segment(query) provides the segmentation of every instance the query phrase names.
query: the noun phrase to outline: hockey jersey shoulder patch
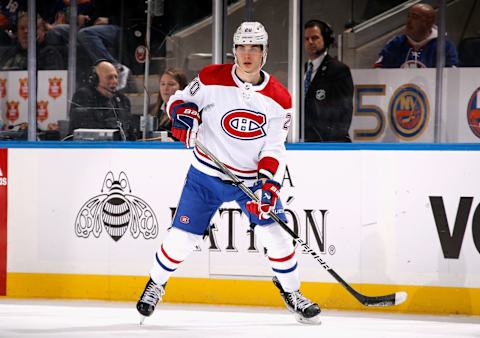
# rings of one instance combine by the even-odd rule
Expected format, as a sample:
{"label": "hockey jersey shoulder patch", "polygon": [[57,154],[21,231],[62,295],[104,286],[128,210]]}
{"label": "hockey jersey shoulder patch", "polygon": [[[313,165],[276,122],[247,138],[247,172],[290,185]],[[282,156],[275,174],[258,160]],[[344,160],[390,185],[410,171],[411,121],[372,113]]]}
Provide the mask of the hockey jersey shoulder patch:
{"label": "hockey jersey shoulder patch", "polygon": [[199,78],[202,84],[209,85],[232,86],[236,86],[236,85],[232,77],[231,72],[233,65],[231,64],[222,64],[218,65],[210,65],[202,69],[199,74]]}
{"label": "hockey jersey shoulder patch", "polygon": [[279,104],[283,109],[288,109],[292,108],[292,103],[290,94],[286,88],[273,76],[271,75],[268,83],[263,90],[259,91],[259,93],[268,97],[269,97]]}

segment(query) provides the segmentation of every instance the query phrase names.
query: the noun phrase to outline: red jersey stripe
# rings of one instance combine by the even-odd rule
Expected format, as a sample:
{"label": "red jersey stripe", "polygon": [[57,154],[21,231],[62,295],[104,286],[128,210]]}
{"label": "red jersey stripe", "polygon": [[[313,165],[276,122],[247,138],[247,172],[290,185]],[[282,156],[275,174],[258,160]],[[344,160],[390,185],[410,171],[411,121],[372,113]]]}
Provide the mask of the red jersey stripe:
{"label": "red jersey stripe", "polygon": [[161,245],[161,251],[164,256],[171,262],[175,264],[179,264],[183,262],[181,261],[179,261],[172,258],[166,253],[163,247],[163,245]]}
{"label": "red jersey stripe", "polygon": [[268,257],[270,261],[277,262],[284,262],[289,260],[295,255],[295,251],[294,250],[291,254],[282,258],[273,258],[269,256],[270,257]]}

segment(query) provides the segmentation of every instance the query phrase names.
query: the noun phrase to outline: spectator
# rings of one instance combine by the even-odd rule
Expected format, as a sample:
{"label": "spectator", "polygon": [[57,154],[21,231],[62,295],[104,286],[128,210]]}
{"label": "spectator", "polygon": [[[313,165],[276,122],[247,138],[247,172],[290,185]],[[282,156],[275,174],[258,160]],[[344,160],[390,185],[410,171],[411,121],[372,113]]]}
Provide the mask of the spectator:
{"label": "spectator", "polygon": [[[26,12],[22,12],[17,19],[16,34],[16,41],[14,45],[6,50],[0,57],[0,70],[26,70],[28,65],[28,54],[27,50],[28,46],[28,17]],[[59,51],[53,47],[46,44],[45,39],[46,28],[44,20],[37,16],[37,69],[42,70],[49,70],[64,69],[64,64],[63,59]]]}
{"label": "spectator", "polygon": [[[434,25],[436,13],[432,6],[422,3],[412,5],[408,11],[405,30],[405,34],[399,35],[390,40],[380,53],[380,57],[373,66],[377,68],[425,68],[436,67],[437,51],[437,40],[438,34],[437,27]],[[458,62],[457,52],[453,43],[447,39],[445,53],[445,67],[457,66]]]}
{"label": "spectator", "polygon": [[166,105],[170,97],[178,90],[183,90],[188,84],[186,76],[181,68],[169,68],[162,73],[159,80],[160,87],[158,95],[158,99],[156,103],[150,106],[149,113],[151,115],[158,118],[158,130],[163,131],[169,131],[170,135],[171,121],[166,111]]}
{"label": "spectator", "polygon": [[89,56],[92,63],[96,63],[100,59],[108,60],[114,65],[118,72],[118,90],[124,89],[127,84],[127,80],[131,70],[126,66],[120,63],[119,58],[112,55],[113,51],[119,52],[119,45],[121,33],[121,19],[120,14],[124,5],[124,1],[108,0],[97,0],[93,2],[92,12],[89,15],[89,19],[86,23],[86,27],[82,28],[78,33],[78,43],[82,46]]}
{"label": "spectator", "polygon": [[304,80],[305,106],[305,131],[304,138],[305,142],[351,142],[349,130],[352,119],[353,103],[353,83],[351,73],[348,66],[335,59],[328,54],[328,49],[334,41],[333,31],[327,23],[319,20],[309,20],[304,27],[304,47],[309,60],[306,65],[306,72]]}
{"label": "spectator", "polygon": [[70,132],[78,128],[107,129],[119,129],[122,140],[136,140],[136,131],[134,127],[134,122],[129,99],[123,94],[117,91],[118,81],[118,74],[116,68],[111,62],[104,60],[99,60],[97,64],[92,67],[88,85],[79,89],[73,96],[70,111]]}
{"label": "spectator", "polygon": [[27,0],[0,0],[0,45],[3,46],[10,45],[12,42],[15,29],[16,25],[16,21],[20,13],[27,11]]}
{"label": "spectator", "polygon": [[[47,44],[57,46],[67,46],[69,42],[69,12],[70,0],[51,0],[48,2],[42,2],[38,4],[37,9],[46,22],[47,29],[46,40]],[[87,13],[91,10],[93,5],[91,0],[77,0],[77,23],[79,29],[85,26],[85,25],[90,19]]]}

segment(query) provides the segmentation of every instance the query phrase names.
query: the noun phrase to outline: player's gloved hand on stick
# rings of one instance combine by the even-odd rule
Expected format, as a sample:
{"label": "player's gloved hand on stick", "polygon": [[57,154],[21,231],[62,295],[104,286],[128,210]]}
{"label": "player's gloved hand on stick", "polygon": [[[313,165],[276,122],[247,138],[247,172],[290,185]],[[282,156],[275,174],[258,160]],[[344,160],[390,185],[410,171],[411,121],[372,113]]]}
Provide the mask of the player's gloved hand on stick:
{"label": "player's gloved hand on stick", "polygon": [[269,212],[274,210],[277,199],[280,192],[281,185],[277,182],[269,179],[264,182],[261,188],[254,193],[259,197],[259,202],[251,201],[247,202],[246,207],[249,212],[256,215],[260,220],[264,220],[270,218],[268,214]]}
{"label": "player's gloved hand on stick", "polygon": [[173,107],[171,115],[172,123],[172,136],[185,144],[187,148],[192,148],[195,144],[196,137],[200,121],[200,115],[198,111],[198,107],[196,104],[189,102],[185,102],[177,105]]}

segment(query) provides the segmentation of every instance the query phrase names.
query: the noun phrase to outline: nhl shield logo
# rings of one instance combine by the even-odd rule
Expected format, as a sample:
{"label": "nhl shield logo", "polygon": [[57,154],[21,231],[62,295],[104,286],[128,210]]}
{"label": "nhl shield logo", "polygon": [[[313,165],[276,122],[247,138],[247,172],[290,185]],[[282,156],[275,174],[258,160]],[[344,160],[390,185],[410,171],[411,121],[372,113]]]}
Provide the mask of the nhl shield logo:
{"label": "nhl shield logo", "polygon": [[48,93],[51,98],[56,99],[62,95],[62,88],[61,84],[62,82],[62,78],[54,77],[48,79],[49,83],[49,88]]}
{"label": "nhl shield logo", "polygon": [[321,101],[325,99],[326,97],[326,91],[324,89],[320,89],[316,91],[315,98],[319,101]]}
{"label": "nhl shield logo", "polygon": [[26,78],[20,78],[19,81],[19,96],[26,100],[28,97],[28,79]]}
{"label": "nhl shield logo", "polygon": [[0,78],[0,98],[2,98],[6,97],[7,93],[7,79]]}
{"label": "nhl shield logo", "polygon": [[14,122],[17,120],[18,120],[20,112],[19,111],[19,101],[7,101],[6,104],[7,104],[6,117],[8,121],[13,123]]}
{"label": "nhl shield logo", "polygon": [[41,101],[37,101],[37,120],[41,122],[42,122],[48,119],[48,106],[49,102],[44,100],[39,100]]}

